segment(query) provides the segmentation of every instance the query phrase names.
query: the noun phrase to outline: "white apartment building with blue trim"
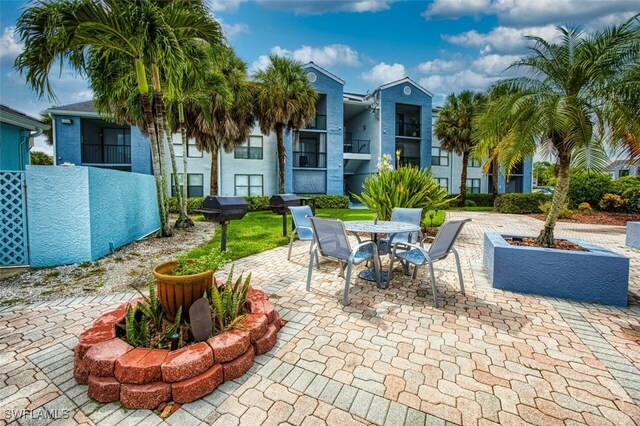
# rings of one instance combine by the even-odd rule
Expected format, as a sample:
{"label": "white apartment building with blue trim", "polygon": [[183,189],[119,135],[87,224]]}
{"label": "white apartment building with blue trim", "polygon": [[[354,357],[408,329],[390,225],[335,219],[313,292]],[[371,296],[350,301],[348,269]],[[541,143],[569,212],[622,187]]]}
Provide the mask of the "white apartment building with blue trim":
{"label": "white apartment building with blue trim", "polygon": [[[377,171],[377,164],[382,154],[389,154],[395,166],[396,150],[400,152],[400,162],[431,169],[435,179],[452,194],[460,191],[461,156],[441,151],[439,141],[432,134],[433,124],[437,117],[437,109],[432,108],[432,94],[408,77],[382,85],[368,94],[345,93],[343,80],[312,62],[303,66],[309,80],[319,93],[316,116],[295,138],[293,132],[285,133],[285,191],[301,194],[329,194],[340,195],[360,192],[365,178]],[[135,127],[118,125],[101,120],[89,101],[49,109],[53,122],[55,164],[67,163],[151,174],[149,141]],[[218,157],[218,194],[223,195],[272,195],[278,191],[278,166],[275,132],[264,136],[256,125],[247,141],[231,153],[221,152]],[[209,154],[198,151],[193,143],[188,148],[188,188],[190,196],[209,195],[211,172],[211,158]],[[511,176],[508,182],[499,176],[499,192],[531,192],[532,159],[527,159]],[[467,183],[470,193],[491,192],[491,179],[483,173],[479,162],[470,160]],[[182,149],[179,135],[173,135],[180,170]]]}

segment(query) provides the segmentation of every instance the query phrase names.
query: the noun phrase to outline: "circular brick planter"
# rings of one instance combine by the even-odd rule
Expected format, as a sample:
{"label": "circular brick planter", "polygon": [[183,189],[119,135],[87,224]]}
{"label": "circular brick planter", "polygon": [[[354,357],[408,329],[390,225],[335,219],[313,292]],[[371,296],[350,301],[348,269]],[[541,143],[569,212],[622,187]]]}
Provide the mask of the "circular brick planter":
{"label": "circular brick planter", "polygon": [[174,351],[160,349],[134,348],[116,336],[116,325],[124,321],[127,304],[137,303],[139,299],[135,299],[98,318],[91,328],[82,333],[74,350],[74,377],[79,384],[88,384],[88,396],[102,403],[121,401],[126,408],[155,409],[161,404],[171,401],[182,404],[193,401],[210,393],[222,382],[235,379],[247,372],[254,362],[254,357],[270,350],[275,344],[282,322],[279,315],[265,293],[251,288],[247,296],[247,313],[235,328],[210,338],[204,342],[198,342]]}

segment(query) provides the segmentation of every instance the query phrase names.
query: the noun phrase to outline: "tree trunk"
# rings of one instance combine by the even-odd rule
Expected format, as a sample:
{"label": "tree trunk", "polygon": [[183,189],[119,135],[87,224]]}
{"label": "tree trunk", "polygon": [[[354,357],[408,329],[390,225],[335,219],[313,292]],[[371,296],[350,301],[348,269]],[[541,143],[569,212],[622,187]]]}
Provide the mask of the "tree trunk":
{"label": "tree trunk", "polygon": [[281,123],[277,123],[275,127],[277,139],[277,143],[279,174],[279,193],[284,193],[285,191],[284,187],[285,173],[285,148],[283,139],[283,135],[284,125]]}
{"label": "tree trunk", "polygon": [[491,166],[492,170],[492,177],[491,175],[492,183],[492,193],[494,201],[498,196],[499,193],[498,182],[499,167],[497,159],[493,159],[492,162]]}
{"label": "tree trunk", "polygon": [[[156,114],[157,134],[159,157],[159,162],[162,175],[161,177],[163,194],[164,198],[168,202],[169,197],[168,190],[168,186],[166,180],[166,157],[164,135],[165,122],[164,121],[164,106],[161,100],[162,93],[155,92],[154,97]],[[169,225],[169,210],[168,207],[165,211],[165,226],[162,233],[166,236],[171,236],[172,234],[171,228]]]}
{"label": "tree trunk", "polygon": [[[178,179],[178,170],[174,147],[171,133],[165,121],[165,132],[167,136],[167,142],[169,149],[172,171],[174,177],[173,182],[176,195],[179,207],[179,215],[174,225],[177,228],[184,228],[193,227],[194,225],[188,214],[187,205],[187,201],[181,189]],[[188,178],[187,173],[183,173],[183,187]]]}
{"label": "tree trunk", "polygon": [[467,173],[468,162],[469,156],[469,151],[463,152],[462,161],[461,181],[460,188],[460,206],[463,207],[465,206],[467,186],[466,187]]}
{"label": "tree trunk", "polygon": [[211,150],[211,168],[210,189],[210,195],[218,195],[218,162],[219,150],[215,148]]}
{"label": "tree trunk", "polygon": [[185,205],[185,212],[187,209],[188,187],[188,142],[186,134],[186,130],[183,123],[181,123],[181,130],[180,128],[182,143],[183,169],[183,180],[181,192]]}
{"label": "tree trunk", "polygon": [[551,247],[554,242],[554,229],[559,216],[566,200],[569,191],[570,177],[570,159],[567,153],[558,153],[557,179],[552,201],[551,207],[547,215],[543,229],[538,236],[536,241],[538,245],[542,246]]}

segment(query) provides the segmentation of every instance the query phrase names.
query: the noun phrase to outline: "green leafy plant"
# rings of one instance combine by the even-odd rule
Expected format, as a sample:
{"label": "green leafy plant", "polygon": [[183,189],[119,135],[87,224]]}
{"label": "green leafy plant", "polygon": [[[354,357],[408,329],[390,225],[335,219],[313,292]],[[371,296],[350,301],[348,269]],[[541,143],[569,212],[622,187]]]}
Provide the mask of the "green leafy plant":
{"label": "green leafy plant", "polygon": [[496,198],[495,205],[495,211],[502,213],[520,214],[537,213],[541,213],[540,205],[545,203],[551,199],[551,197],[541,193],[507,193]]}
{"label": "green leafy plant", "polygon": [[162,326],[162,321],[165,317],[165,313],[157,297],[155,283],[152,281],[148,284],[149,296],[142,293],[137,287],[133,287],[143,298],[144,302],[138,304],[137,307],[145,317],[151,319],[156,330],[157,331],[161,330]]}
{"label": "green leafy plant", "polygon": [[[569,203],[565,203],[562,208],[559,217],[561,219],[570,219],[573,215],[573,211],[569,209],[568,204]],[[547,201],[539,206],[539,208],[543,214],[547,215],[552,205],[551,201]]]}
{"label": "green leafy plant", "polygon": [[247,293],[249,288],[251,277],[250,273],[244,281],[242,274],[234,283],[233,278],[234,267],[232,266],[224,286],[220,289],[215,286],[213,286],[210,296],[210,303],[213,309],[212,319],[214,326],[214,334],[228,329],[234,326],[243,316]]}
{"label": "green leafy plant", "polygon": [[615,212],[622,211],[627,203],[627,201],[617,194],[613,194],[607,193],[601,198],[599,205],[602,210]]}
{"label": "green leafy plant", "polygon": [[593,212],[593,210],[589,203],[585,202],[581,202],[578,207],[578,211],[582,214],[589,214]]}
{"label": "green leafy plant", "polygon": [[577,208],[580,203],[587,202],[592,206],[597,206],[604,195],[608,193],[613,193],[611,177],[607,174],[582,171],[574,171],[571,175],[571,179],[570,183],[568,196],[567,196],[570,208]]}
{"label": "green leafy plant", "polygon": [[444,208],[451,199],[448,194],[433,178],[429,169],[421,169],[412,165],[401,166],[394,171],[384,158],[379,168],[379,174],[368,177],[363,184],[363,191],[361,195],[353,194],[355,199],[377,214],[381,220],[390,220],[393,207],[416,208],[421,208],[425,211]]}
{"label": "green leafy plant", "polygon": [[125,317],[125,324],[118,324],[125,332],[125,339],[128,344],[134,347],[149,347],[150,338],[149,321],[137,305],[133,306],[128,304]]}
{"label": "green leafy plant", "polygon": [[199,257],[195,258],[190,258],[187,254],[179,256],[177,259],[177,268],[173,271],[173,275],[181,276],[186,275],[195,275],[210,270],[214,271],[214,272],[228,262],[227,254],[216,249],[212,248],[210,252]]}

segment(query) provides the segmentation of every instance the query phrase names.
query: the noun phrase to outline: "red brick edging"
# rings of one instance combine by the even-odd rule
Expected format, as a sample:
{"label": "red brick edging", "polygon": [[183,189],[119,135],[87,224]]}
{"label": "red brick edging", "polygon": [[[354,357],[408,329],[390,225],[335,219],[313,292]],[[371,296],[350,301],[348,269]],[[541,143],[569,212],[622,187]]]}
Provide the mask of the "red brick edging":
{"label": "red brick edging", "polygon": [[79,384],[88,384],[88,396],[103,403],[119,401],[127,408],[155,409],[161,404],[172,400],[181,404],[193,401],[211,393],[221,382],[232,380],[245,374],[253,364],[255,357],[270,350],[275,344],[282,321],[274,306],[263,291],[251,288],[247,296],[247,313],[235,328],[215,336],[204,342],[195,343],[175,351],[158,349],[134,348],[116,336],[116,325],[124,321],[127,305],[137,303],[139,299],[134,299],[103,315],[94,322],[93,326],[81,334],[74,351],[74,377]]}

